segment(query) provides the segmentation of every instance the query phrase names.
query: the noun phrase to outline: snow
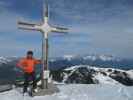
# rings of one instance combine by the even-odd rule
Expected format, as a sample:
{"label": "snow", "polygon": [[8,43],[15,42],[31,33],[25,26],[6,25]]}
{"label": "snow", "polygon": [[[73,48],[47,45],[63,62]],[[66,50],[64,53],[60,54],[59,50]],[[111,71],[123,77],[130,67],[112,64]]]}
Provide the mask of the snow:
{"label": "snow", "polygon": [[127,87],[120,85],[103,84],[95,85],[87,85],[83,84],[75,85],[77,84],[72,84],[70,85],[58,85],[58,86],[60,90],[60,92],[58,93],[56,93],[52,95],[41,96],[31,97],[28,96],[24,97],[22,95],[17,89],[14,89],[10,91],[2,93],[0,93],[0,96],[1,100],[132,100],[133,98],[133,87]]}
{"label": "snow", "polygon": [[[67,82],[67,80],[71,80],[73,83],[73,80],[75,80],[79,78],[82,80],[82,77],[87,77],[84,75],[87,75],[89,72],[92,76],[89,77],[93,80],[93,83],[92,83],[88,83],[91,84],[95,83],[96,84],[116,84],[114,85],[121,84],[127,85],[129,84],[133,84],[132,82],[133,78],[133,70],[127,70],[129,71],[125,70],[112,68],[99,68],[94,66],[84,65],[75,65],[77,66],[73,66],[69,68],[68,68],[64,70],[68,72],[65,73],[64,71],[63,75],[64,75],[62,83],[63,82]],[[72,81],[71,79],[71,75],[73,78],[76,73],[76,75],[78,74],[79,76],[78,77],[73,79]],[[123,77],[119,80],[115,80],[117,79],[112,78],[112,76],[115,77],[120,78],[118,77]],[[122,81],[126,83],[123,83],[122,84],[121,80],[124,80]],[[82,70],[83,69],[86,71],[81,72]],[[81,74],[82,76],[81,78],[80,76]],[[82,82],[83,81],[79,82],[82,83]],[[129,80],[126,80],[127,79]]]}
{"label": "snow", "polygon": [[6,57],[0,56],[0,64],[6,64],[13,61],[14,60],[18,59],[18,57],[14,56],[10,57]]}
{"label": "snow", "polygon": [[[64,69],[67,71],[71,70],[75,70],[79,68],[86,67],[90,69],[95,69],[97,71],[103,71],[107,72],[107,70],[111,69],[113,72],[115,70],[120,71],[124,71],[124,70],[113,68],[104,68],[100,67],[102,68],[99,67],[87,65],[77,65]],[[128,73],[133,73],[133,70],[129,70]]]}
{"label": "snow", "polygon": [[102,55],[91,55],[84,57],[84,60],[90,60],[95,61],[96,60],[109,61],[120,61],[120,59],[115,57],[111,55],[106,55],[100,54]]}
{"label": "snow", "polygon": [[[22,88],[14,88],[11,90],[6,92],[0,93],[0,100],[133,100],[133,86],[128,87],[123,85],[117,81],[109,77],[109,74],[115,71],[116,70],[122,72],[123,72],[124,70],[109,68],[99,68],[92,66],[94,67],[87,65],[76,65],[78,66],[73,66],[64,70],[69,71],[71,71],[70,74],[65,74],[63,82],[67,79],[69,75],[70,75],[76,70],[79,68],[83,67],[87,67],[89,69],[93,69],[97,72],[94,75],[94,79],[98,80],[99,82],[99,84],[69,84],[69,85],[64,83],[60,83],[54,82],[58,87],[60,91],[59,93],[56,93],[52,95],[41,96],[31,97],[27,96],[23,97],[22,92]],[[133,70],[128,70],[130,71],[125,71],[126,72],[129,76],[129,77],[133,78]],[[70,60],[74,58],[74,56],[72,56],[68,55],[70,56],[66,56],[63,58]],[[6,58],[2,57],[0,57],[0,62],[4,61],[8,61]],[[102,55],[101,59],[106,60],[111,60],[111,58],[107,58],[103,56]],[[103,75],[102,72],[104,72],[108,75]],[[110,72],[107,70],[109,69],[113,70]],[[89,56],[88,58],[90,59],[91,57]],[[54,62],[54,58],[52,61]],[[95,60],[95,58],[92,59]]]}
{"label": "snow", "polygon": [[64,55],[64,57],[63,58],[69,61],[71,61],[73,59],[79,57],[75,55]]}
{"label": "snow", "polygon": [[129,70],[128,72],[127,70],[127,74],[129,75],[129,77],[133,79],[133,70]]}
{"label": "snow", "polygon": [[112,56],[100,55],[99,58],[104,61],[110,61],[114,59],[116,59]]}
{"label": "snow", "polygon": [[[77,65],[79,66],[75,66],[65,69],[72,72],[69,75],[70,75],[77,69],[83,67],[91,68],[96,70],[98,72],[93,77],[99,81],[99,84],[70,84],[60,83],[54,82],[54,84],[56,84],[60,91],[59,93],[56,93],[52,95],[40,96],[31,97],[29,96],[24,96],[23,98],[22,92],[22,88],[12,88],[14,89],[6,92],[0,93],[0,100],[133,100],[133,86],[127,87],[129,86],[125,86],[111,78],[107,75],[102,74],[99,72],[105,72],[109,74],[108,69],[112,69],[113,72],[115,70],[124,71],[122,70],[110,68],[100,68],[83,65]],[[131,70],[127,71],[131,78],[133,74],[133,70]],[[68,78],[68,75],[66,75],[65,76],[64,80]]]}
{"label": "snow", "polygon": [[5,63],[10,62],[10,60],[6,58],[1,56],[0,59],[0,64],[4,63],[7,64]]}
{"label": "snow", "polygon": [[57,60],[55,59],[50,59],[50,62],[55,62]]}
{"label": "snow", "polygon": [[[100,68],[88,66],[88,68],[92,68],[99,72],[97,73],[93,77],[99,81],[99,84],[69,84],[54,82],[54,84],[56,84],[60,91],[59,93],[56,93],[52,95],[40,96],[31,97],[29,96],[24,96],[23,98],[22,92],[22,88],[15,88],[12,90],[6,92],[0,93],[0,100],[133,100],[133,86],[127,87],[129,86],[125,86],[111,78],[107,75],[104,75],[100,73],[102,71],[107,71],[108,69],[112,69],[112,71],[116,70],[112,68]],[[81,67],[85,67],[85,65],[81,65],[77,66],[74,66],[70,68],[69,68],[65,70],[73,71],[70,73],[72,73],[77,69]],[[133,73],[133,70],[130,70],[126,72],[132,77]],[[64,80],[68,78],[68,76],[67,74],[65,79],[64,77]],[[122,71],[124,71],[118,69],[117,70]]]}
{"label": "snow", "polygon": [[92,55],[84,57],[84,60],[91,59],[89,60],[95,61],[97,59],[96,56],[90,56]]}
{"label": "snow", "polygon": [[115,85],[119,84],[120,86],[120,83],[111,78],[107,76],[105,76],[102,74],[99,73],[93,77],[98,80],[100,84],[110,84]]}

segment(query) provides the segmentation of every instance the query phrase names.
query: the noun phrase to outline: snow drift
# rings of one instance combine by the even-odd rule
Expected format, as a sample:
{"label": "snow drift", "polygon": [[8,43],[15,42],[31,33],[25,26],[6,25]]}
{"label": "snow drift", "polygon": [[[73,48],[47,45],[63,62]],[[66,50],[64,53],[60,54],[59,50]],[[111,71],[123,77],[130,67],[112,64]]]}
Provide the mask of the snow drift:
{"label": "snow drift", "polygon": [[0,93],[0,99],[3,100],[132,100],[133,98],[133,87],[127,87],[120,85],[108,85],[110,84],[106,85],[108,84],[94,85],[86,85],[80,84],[78,85],[74,84],[72,85],[58,85],[58,86],[60,90],[60,92],[58,93],[56,93],[52,95],[41,96],[31,97],[28,96],[24,97],[22,95],[17,89],[14,89],[10,91],[2,93]]}

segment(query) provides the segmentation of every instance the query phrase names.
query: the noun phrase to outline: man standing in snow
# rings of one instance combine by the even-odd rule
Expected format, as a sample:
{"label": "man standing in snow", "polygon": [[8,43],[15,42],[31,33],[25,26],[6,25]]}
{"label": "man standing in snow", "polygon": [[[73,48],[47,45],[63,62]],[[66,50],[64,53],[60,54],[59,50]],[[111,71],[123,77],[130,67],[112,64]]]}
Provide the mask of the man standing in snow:
{"label": "man standing in snow", "polygon": [[41,61],[34,58],[33,56],[33,52],[32,51],[28,51],[27,54],[27,56],[26,57],[21,59],[18,63],[18,65],[17,63],[18,67],[20,67],[24,72],[24,84],[23,93],[26,93],[27,91],[27,90],[29,83],[29,79],[32,79],[33,81],[33,92],[37,92],[36,75],[35,77],[35,66],[36,64],[40,64],[41,62]]}

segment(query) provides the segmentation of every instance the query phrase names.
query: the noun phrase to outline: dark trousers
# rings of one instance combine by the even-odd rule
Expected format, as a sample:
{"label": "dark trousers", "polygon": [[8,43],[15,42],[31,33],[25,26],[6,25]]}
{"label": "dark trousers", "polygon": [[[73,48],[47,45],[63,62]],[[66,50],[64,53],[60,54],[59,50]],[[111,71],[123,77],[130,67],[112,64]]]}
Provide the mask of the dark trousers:
{"label": "dark trousers", "polygon": [[35,89],[37,85],[36,83],[36,79],[35,72],[31,72],[33,73],[24,73],[24,84],[23,93],[27,92],[27,89],[29,85],[29,83],[32,79],[33,83],[33,89]]}

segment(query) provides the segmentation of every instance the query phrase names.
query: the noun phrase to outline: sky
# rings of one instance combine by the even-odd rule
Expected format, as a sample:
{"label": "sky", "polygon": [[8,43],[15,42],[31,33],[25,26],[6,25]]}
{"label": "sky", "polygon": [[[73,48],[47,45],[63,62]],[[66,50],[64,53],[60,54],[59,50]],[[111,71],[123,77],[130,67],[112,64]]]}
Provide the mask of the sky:
{"label": "sky", "polygon": [[[102,54],[113,55],[117,57],[128,58],[133,58],[133,4],[133,0],[48,0],[50,10],[49,11],[50,18],[49,23],[54,25],[61,26],[69,28],[69,33],[65,35],[64,34],[52,33],[49,35],[50,53],[49,51],[50,57],[59,57],[65,55],[79,55],[98,54]],[[0,56],[24,56],[27,50],[32,50],[35,52],[35,56],[41,57],[41,33],[37,32],[20,30],[17,27],[17,20],[24,20],[39,23],[41,22],[42,14],[42,8],[43,0],[0,0]]]}

